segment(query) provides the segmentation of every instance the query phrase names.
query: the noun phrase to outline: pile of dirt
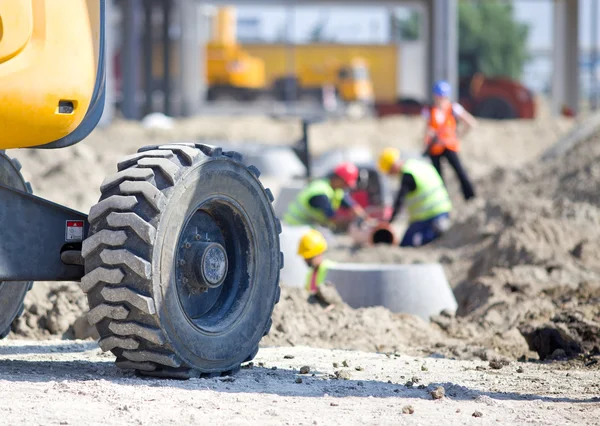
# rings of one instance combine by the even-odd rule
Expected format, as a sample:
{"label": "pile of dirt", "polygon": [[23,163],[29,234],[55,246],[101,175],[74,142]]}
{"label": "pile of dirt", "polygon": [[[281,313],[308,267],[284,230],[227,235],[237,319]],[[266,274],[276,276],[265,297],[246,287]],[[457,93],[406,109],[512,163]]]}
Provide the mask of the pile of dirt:
{"label": "pile of dirt", "polygon": [[34,284],[25,301],[25,309],[23,315],[13,322],[11,338],[42,339],[59,336],[66,339],[96,337],[96,332],[87,322],[85,314],[88,310],[87,300],[77,284],[73,283],[48,283],[40,282]]}
{"label": "pile of dirt", "polygon": [[[344,304],[336,304],[330,311],[317,304],[307,303],[307,293],[301,289],[283,288],[281,300],[274,310],[272,331],[261,342],[261,346],[305,346],[370,351],[389,353],[398,352],[414,355],[439,355],[459,359],[490,359],[527,357],[536,356],[528,348],[525,338],[516,330],[499,335],[490,340],[479,341],[480,336],[474,333],[452,336],[447,333],[448,329],[443,324],[442,319],[452,323],[455,319],[446,313],[441,314],[434,323],[428,323],[415,316],[406,314],[395,314],[384,308],[380,307],[353,309]],[[501,345],[501,350],[495,350]]]}
{"label": "pile of dirt", "polygon": [[415,316],[402,314],[395,314],[381,307],[354,309],[345,304],[337,304],[330,310],[326,310],[318,303],[307,303],[307,294],[303,289],[283,288],[281,299],[274,311],[271,331],[260,344],[267,346],[300,346],[311,345],[316,347],[350,349],[381,352],[407,351],[414,347],[431,346],[443,336],[433,333],[428,323]]}
{"label": "pile of dirt", "polygon": [[[531,349],[542,359],[550,357],[555,350],[570,355],[577,353],[591,354],[598,350],[598,326],[600,322],[600,308],[597,295],[600,291],[600,218],[600,134],[572,148],[564,157],[544,162],[534,162],[519,170],[498,169],[476,181],[481,199],[467,204],[458,201],[454,215],[455,225],[445,236],[424,250],[378,247],[352,251],[342,244],[332,252],[332,258],[341,261],[386,263],[441,262],[453,287],[459,306],[456,318],[438,317],[433,320],[450,338],[476,340],[506,356],[517,357],[522,347],[504,338],[508,335],[522,334]],[[453,199],[459,196],[454,190]]]}
{"label": "pile of dirt", "polygon": [[[574,124],[570,119],[500,122],[485,121],[464,140],[462,157],[476,181],[479,198],[466,204],[461,201],[453,175],[448,172],[451,194],[456,205],[453,228],[445,237],[422,250],[387,247],[353,250],[344,237],[331,251],[331,257],[341,261],[387,263],[439,262],[443,264],[460,305],[458,316],[440,315],[430,324],[408,315],[395,315],[382,308],[354,309],[341,305],[330,311],[306,303],[306,295],[300,290],[284,289],[281,302],[275,309],[272,333],[263,341],[264,345],[308,345],[375,351],[419,351],[463,358],[479,358],[537,356],[544,358],[553,347],[541,348],[539,335],[557,335],[545,329],[556,328],[569,352],[593,352],[595,343],[589,337],[599,321],[598,303],[593,295],[600,282],[600,266],[597,256],[600,238],[600,202],[597,190],[600,179],[600,144],[597,138],[577,146],[564,157],[541,163],[535,160]],[[136,123],[118,122],[105,129],[97,129],[86,142],[67,149],[47,151],[25,150],[15,153],[24,165],[23,171],[38,195],[86,212],[98,199],[100,185],[105,176],[115,172],[118,159],[146,145],[189,140],[258,141],[265,143],[291,143],[300,138],[299,122],[261,117],[206,117],[179,121],[173,130],[148,130]],[[75,284],[36,283],[27,298],[24,316],[14,323],[13,337],[85,337],[92,334],[82,318],[87,306],[84,296]],[[375,151],[389,144],[408,150],[419,150],[422,127],[420,119],[398,117],[381,120],[335,121],[319,124],[311,129],[311,144],[316,154],[338,147],[353,145],[368,145]]]}

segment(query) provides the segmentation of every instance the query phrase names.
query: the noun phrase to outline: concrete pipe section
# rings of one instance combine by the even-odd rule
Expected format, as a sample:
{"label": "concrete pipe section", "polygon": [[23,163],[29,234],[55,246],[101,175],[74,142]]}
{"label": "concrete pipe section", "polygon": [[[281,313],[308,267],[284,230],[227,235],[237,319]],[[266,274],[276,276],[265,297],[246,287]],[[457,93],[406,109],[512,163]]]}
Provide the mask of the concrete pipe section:
{"label": "concrete pipe section", "polygon": [[[307,274],[309,270],[303,258],[297,254],[298,246],[301,236],[312,228],[308,226],[291,226],[282,224],[282,232],[280,236],[280,248],[284,255],[284,266],[280,274],[280,283],[285,286],[292,287],[304,287]],[[317,228],[324,236],[329,246],[333,246],[335,238],[329,230],[321,228]]]}
{"label": "concrete pipe section", "polygon": [[306,168],[294,152],[290,146],[274,146],[254,144],[243,144],[245,145],[236,146],[236,150],[240,151],[244,156],[243,162],[247,165],[255,165],[261,172],[262,176],[269,177],[276,177],[282,180],[287,181],[304,178],[306,174]]}
{"label": "concrete pipe section", "polygon": [[303,181],[298,181],[296,182],[290,182],[284,186],[281,186],[279,190],[275,195],[275,200],[273,204],[276,216],[281,219],[283,219],[283,217],[287,211],[289,206],[296,198],[300,191],[306,187],[306,183]]}
{"label": "concrete pipe section", "polygon": [[357,264],[339,263],[328,270],[327,280],[333,283],[344,301],[350,306],[354,308],[382,306],[396,313],[406,313],[416,315],[429,322],[430,316],[436,315],[445,310],[455,312],[457,308],[457,303],[441,264],[418,264],[404,265],[382,264]]}

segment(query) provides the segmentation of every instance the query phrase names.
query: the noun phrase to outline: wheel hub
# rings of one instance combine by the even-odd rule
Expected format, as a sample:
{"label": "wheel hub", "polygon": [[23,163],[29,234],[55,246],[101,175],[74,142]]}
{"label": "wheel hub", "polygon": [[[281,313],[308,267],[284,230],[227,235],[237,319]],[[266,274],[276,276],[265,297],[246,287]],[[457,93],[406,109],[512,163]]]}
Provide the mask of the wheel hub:
{"label": "wheel hub", "polygon": [[196,252],[194,265],[195,267],[195,276],[198,282],[210,288],[217,288],[222,284],[226,277],[228,266],[227,255],[225,249],[219,243],[198,243],[196,246]]}
{"label": "wheel hub", "polygon": [[184,243],[184,254],[183,258],[179,263],[183,271],[183,282],[191,289],[196,290],[195,293],[208,291],[208,289],[215,289],[222,285],[227,275],[228,269],[228,263],[226,250],[221,244],[214,242],[208,242],[196,241]]}

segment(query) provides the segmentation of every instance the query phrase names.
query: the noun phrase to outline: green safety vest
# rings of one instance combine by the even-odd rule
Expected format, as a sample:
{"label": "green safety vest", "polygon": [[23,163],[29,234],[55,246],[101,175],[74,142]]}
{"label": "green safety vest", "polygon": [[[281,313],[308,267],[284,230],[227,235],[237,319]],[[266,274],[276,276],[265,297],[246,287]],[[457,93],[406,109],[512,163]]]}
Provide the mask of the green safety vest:
{"label": "green safety vest", "polygon": [[451,212],[452,206],[449,195],[442,179],[437,171],[432,165],[416,160],[407,160],[403,167],[403,172],[411,174],[415,181],[417,189],[407,194],[406,199],[406,207],[409,214],[409,219],[410,223],[428,220],[433,218],[441,214]]}
{"label": "green safety vest", "polygon": [[[335,262],[324,259],[321,263],[317,271],[315,277],[315,271],[312,267],[307,274],[306,278],[305,289],[310,293],[316,293],[316,290],[325,282],[328,271],[328,269],[335,265]],[[314,280],[314,290],[313,287],[313,278]]]}
{"label": "green safety vest", "polygon": [[318,224],[327,227],[332,223],[321,210],[313,208],[309,203],[310,199],[319,195],[325,195],[329,200],[334,211],[339,208],[344,197],[345,193],[342,189],[334,190],[327,179],[320,179],[312,182],[300,192],[294,201],[290,205],[284,217],[284,221],[289,225],[297,226],[302,225],[309,225]]}

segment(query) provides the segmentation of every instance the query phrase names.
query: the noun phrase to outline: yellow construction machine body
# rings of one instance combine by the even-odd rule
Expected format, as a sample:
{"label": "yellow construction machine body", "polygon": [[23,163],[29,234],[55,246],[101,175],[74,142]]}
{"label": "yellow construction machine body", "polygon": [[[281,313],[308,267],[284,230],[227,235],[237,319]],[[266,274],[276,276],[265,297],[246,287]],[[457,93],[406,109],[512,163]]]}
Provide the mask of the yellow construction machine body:
{"label": "yellow construction machine body", "polygon": [[[262,45],[254,46],[240,45],[237,40],[236,29],[236,12],[234,7],[220,7],[213,21],[212,39],[207,46],[206,76],[209,88],[228,89],[228,93],[239,93],[241,99],[246,98],[251,99],[250,94],[271,93],[275,88],[279,79],[292,77],[297,80],[299,92],[318,90],[328,85],[335,87],[341,99],[346,102],[371,102],[373,98],[373,89],[366,57],[359,55],[343,46],[306,45],[290,47],[282,45]],[[294,56],[293,69],[289,69],[290,52]]]}
{"label": "yellow construction machine body", "polygon": [[[34,147],[52,144],[56,147],[71,145],[84,138],[97,125],[103,105],[103,47],[101,42],[103,34],[102,18],[103,10],[100,0],[2,0],[0,4],[0,126],[0,149]],[[89,114],[91,105],[95,107],[96,114]]]}

